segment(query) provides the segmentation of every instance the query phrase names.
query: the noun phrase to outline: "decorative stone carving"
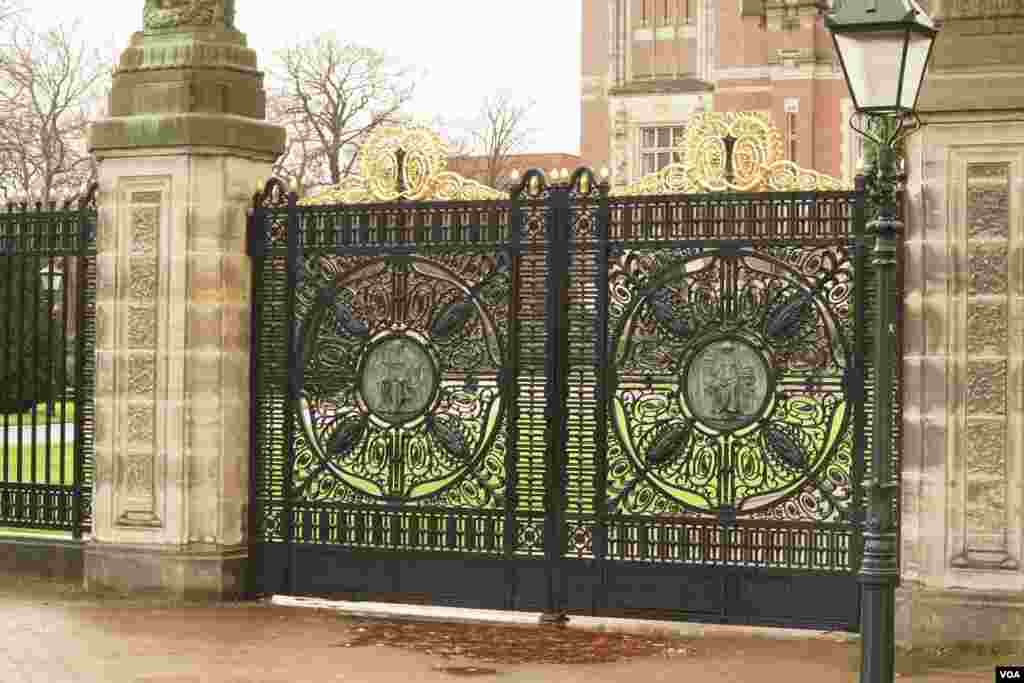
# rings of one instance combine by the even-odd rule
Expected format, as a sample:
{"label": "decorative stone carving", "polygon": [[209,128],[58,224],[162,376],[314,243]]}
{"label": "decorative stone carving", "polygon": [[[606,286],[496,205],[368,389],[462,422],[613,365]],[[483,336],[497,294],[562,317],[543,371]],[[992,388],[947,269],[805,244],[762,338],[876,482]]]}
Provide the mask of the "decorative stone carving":
{"label": "decorative stone carving", "polygon": [[234,0],[146,0],[144,8],[144,26],[146,30],[163,30],[180,28],[222,26],[233,30],[235,13]]}
{"label": "decorative stone carving", "polygon": [[129,288],[132,298],[141,301],[153,301],[157,294],[157,265],[155,259],[134,257],[130,261]]}
{"label": "decorative stone carving", "polygon": [[153,354],[141,354],[130,356],[127,361],[128,373],[128,388],[131,393],[138,396],[150,396],[155,389],[156,377],[156,369],[155,358]]}
{"label": "decorative stone carving", "polygon": [[732,338],[711,342],[698,353],[686,371],[684,383],[688,405],[698,419],[716,429],[730,430],[740,428],[756,420],[763,410],[765,398],[769,389],[768,368],[762,356],[747,343]]}
{"label": "decorative stone carving", "polygon": [[160,209],[158,206],[137,206],[132,209],[130,244],[130,252],[138,254],[151,254],[156,251]]}
{"label": "decorative stone carving", "polygon": [[380,419],[391,424],[399,424],[415,418],[428,406],[435,396],[438,385],[437,370],[427,350],[414,340],[403,335],[385,339],[368,352],[362,369],[361,394],[369,409]]}
{"label": "decorative stone carving", "polygon": [[126,494],[133,497],[146,496],[152,495],[154,482],[153,459],[151,454],[129,454],[124,459],[124,473],[122,485]]}
{"label": "decorative stone carving", "polygon": [[967,222],[969,239],[1007,239],[1009,235],[1010,177],[1010,163],[995,163],[969,164],[967,172]]}
{"label": "decorative stone carving", "polygon": [[127,340],[129,348],[136,349],[151,348],[155,347],[157,334],[156,323],[156,311],[151,308],[142,308],[133,306],[128,309],[128,319]]}
{"label": "decorative stone carving", "polygon": [[973,361],[968,364],[966,393],[967,397],[967,411],[969,415],[1004,415],[1006,411],[1006,395],[1007,365],[1005,360],[998,361]]}
{"label": "decorative stone carving", "polygon": [[1008,280],[1007,248],[1003,245],[997,246],[972,246],[968,259],[968,294],[973,295],[1005,294],[1007,290]]}
{"label": "decorative stone carving", "polygon": [[964,19],[1010,17],[1024,17],[1024,0],[947,0],[945,4],[945,19]]}
{"label": "decorative stone carving", "polygon": [[991,304],[969,303],[967,313],[967,350],[970,355],[1001,355],[1005,354],[1008,342],[1008,324],[1005,304]]}
{"label": "decorative stone carving", "polygon": [[155,435],[154,416],[154,406],[150,405],[132,405],[128,407],[127,416],[127,434],[129,443],[139,445],[147,445],[152,444]]}
{"label": "decorative stone carving", "polygon": [[1005,550],[1006,513],[1006,490],[1005,486],[1006,464],[1005,423],[994,421],[970,421],[967,426],[967,442],[972,445],[967,454],[967,549],[972,550]]}

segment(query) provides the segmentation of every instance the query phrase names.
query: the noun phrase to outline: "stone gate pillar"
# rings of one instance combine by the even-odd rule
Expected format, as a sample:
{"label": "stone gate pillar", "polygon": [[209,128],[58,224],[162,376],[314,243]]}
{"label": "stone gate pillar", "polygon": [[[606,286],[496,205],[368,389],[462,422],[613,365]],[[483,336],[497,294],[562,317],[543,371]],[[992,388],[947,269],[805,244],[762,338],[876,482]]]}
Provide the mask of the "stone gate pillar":
{"label": "stone gate pillar", "polygon": [[246,251],[246,210],[257,183],[269,177],[271,164],[284,148],[284,129],[265,123],[265,95],[255,53],[235,26],[232,0],[202,0],[190,3],[145,2],[145,30],[134,34],[114,76],[109,117],[92,124],[90,148],[100,161],[98,257],[96,469],[93,536],[85,552],[86,588],[160,592],[178,597],[232,598],[241,595],[247,551],[248,513],[250,267]]}

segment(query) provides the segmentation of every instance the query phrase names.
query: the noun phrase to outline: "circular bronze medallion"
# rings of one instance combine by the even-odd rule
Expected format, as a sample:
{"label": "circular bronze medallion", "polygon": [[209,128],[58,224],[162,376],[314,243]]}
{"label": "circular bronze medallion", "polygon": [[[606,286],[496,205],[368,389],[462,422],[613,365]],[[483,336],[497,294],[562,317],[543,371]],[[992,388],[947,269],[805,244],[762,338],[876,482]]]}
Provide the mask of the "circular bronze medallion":
{"label": "circular bronze medallion", "polygon": [[715,429],[726,431],[739,429],[754,422],[762,414],[769,389],[769,369],[763,356],[747,342],[733,338],[715,340],[702,348],[694,357],[684,373],[684,383],[687,403],[693,415],[703,423]]}
{"label": "circular bronze medallion", "polygon": [[391,336],[377,343],[366,354],[362,367],[360,385],[362,398],[370,411],[378,418],[390,424],[400,424],[416,418],[426,410],[433,399],[439,384],[436,367],[427,349],[417,341],[407,336]]}

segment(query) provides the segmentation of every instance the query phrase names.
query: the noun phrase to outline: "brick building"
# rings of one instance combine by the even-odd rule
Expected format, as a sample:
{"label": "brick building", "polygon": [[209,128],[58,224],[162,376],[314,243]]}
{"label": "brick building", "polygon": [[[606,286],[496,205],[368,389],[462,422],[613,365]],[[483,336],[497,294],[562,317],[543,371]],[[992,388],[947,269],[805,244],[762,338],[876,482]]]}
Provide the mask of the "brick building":
{"label": "brick building", "polygon": [[700,110],[768,112],[784,138],[786,157],[804,167],[842,178],[851,178],[862,149],[860,140],[846,125],[853,108],[841,71],[834,65],[832,40],[823,22],[830,0],[583,0],[581,156],[595,167],[609,166],[615,184],[625,184],[679,159],[684,128],[689,116]]}
{"label": "brick building", "polygon": [[[510,173],[515,169],[521,175],[529,169],[538,168],[547,173],[554,169],[567,169],[571,172],[584,163],[580,156],[566,153],[537,153],[533,154],[515,154],[504,157],[500,165],[503,171],[495,186],[503,186],[507,181]],[[489,185],[488,172],[488,156],[453,156],[448,159],[447,169],[465,177]],[[599,171],[599,165],[593,169]]]}

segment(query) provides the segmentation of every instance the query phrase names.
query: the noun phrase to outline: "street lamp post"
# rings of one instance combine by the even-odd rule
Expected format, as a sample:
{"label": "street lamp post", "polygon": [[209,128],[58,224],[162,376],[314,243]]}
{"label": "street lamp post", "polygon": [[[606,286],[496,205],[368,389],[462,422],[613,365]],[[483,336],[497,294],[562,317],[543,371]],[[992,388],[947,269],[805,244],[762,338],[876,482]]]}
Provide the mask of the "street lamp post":
{"label": "street lamp post", "polygon": [[937,32],[933,23],[914,0],[843,0],[826,19],[857,114],[892,125],[857,127],[851,118],[850,127],[876,144],[878,155],[872,172],[879,215],[868,226],[876,238],[872,264],[875,268],[878,315],[875,340],[875,406],[870,478],[864,483],[868,496],[862,561],[859,576],[861,588],[862,683],[892,683],[894,679],[895,637],[895,589],[899,582],[896,522],[894,512],[899,490],[898,473],[892,472],[891,441],[893,426],[892,401],[896,340],[896,256],[903,224],[897,219],[896,194],[896,151],[899,141],[921,125],[914,111]]}

